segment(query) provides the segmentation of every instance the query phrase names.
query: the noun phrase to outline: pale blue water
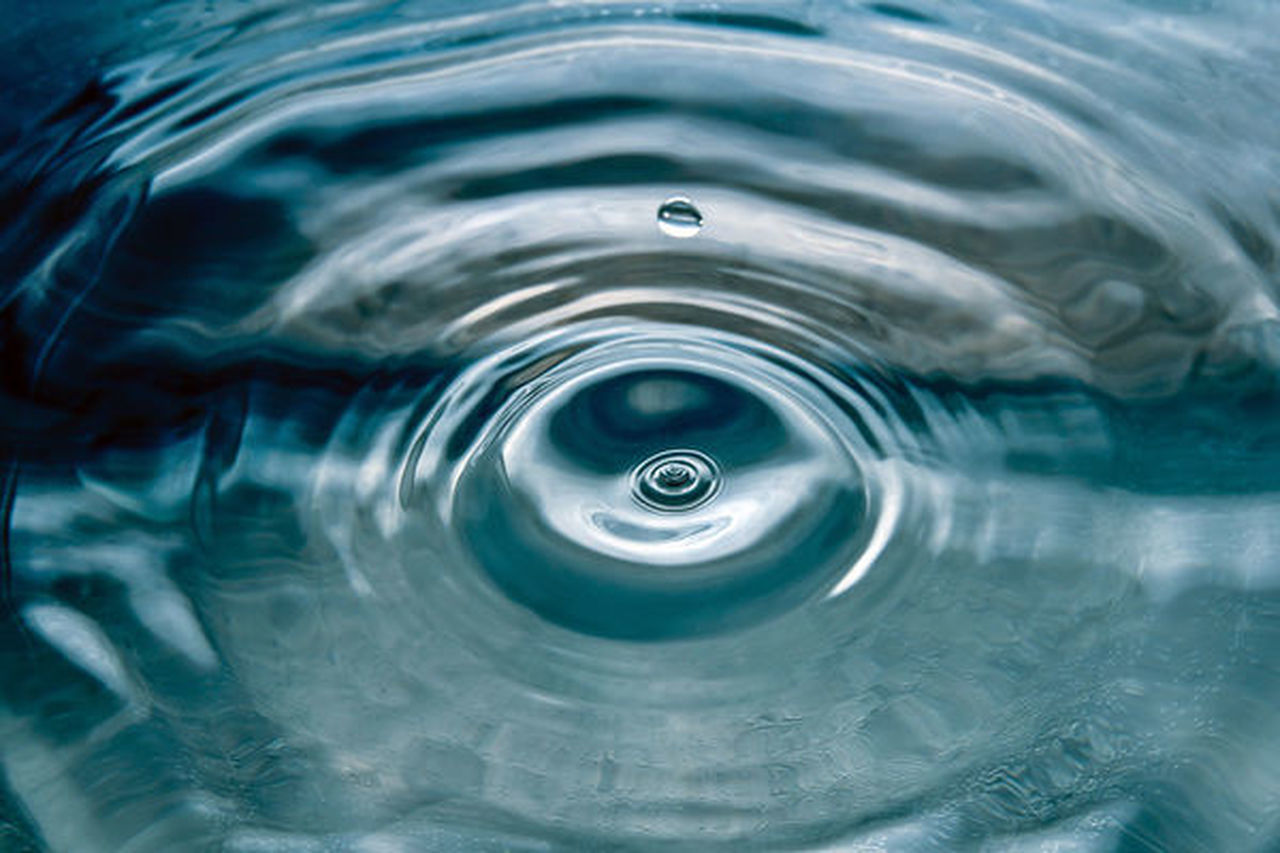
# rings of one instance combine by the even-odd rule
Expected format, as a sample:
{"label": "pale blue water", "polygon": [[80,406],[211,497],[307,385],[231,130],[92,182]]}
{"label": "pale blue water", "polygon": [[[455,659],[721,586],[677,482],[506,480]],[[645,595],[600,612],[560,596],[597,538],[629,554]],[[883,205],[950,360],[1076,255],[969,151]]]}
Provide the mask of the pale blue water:
{"label": "pale blue water", "polygon": [[0,505],[5,596],[0,645],[0,849],[49,851],[790,850],[857,851],[1272,851],[1280,849],[1280,96],[1280,8],[1271,2],[909,3],[797,2],[132,2],[2,9],[0,204]]}

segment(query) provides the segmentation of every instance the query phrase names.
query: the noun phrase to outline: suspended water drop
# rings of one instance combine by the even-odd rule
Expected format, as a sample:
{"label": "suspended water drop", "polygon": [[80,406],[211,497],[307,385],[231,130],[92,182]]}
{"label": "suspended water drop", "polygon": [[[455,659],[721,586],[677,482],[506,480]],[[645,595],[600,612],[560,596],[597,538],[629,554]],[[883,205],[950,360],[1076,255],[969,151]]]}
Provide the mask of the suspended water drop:
{"label": "suspended water drop", "polygon": [[687,238],[697,235],[703,224],[702,214],[689,198],[682,196],[674,196],[667,199],[658,209],[658,223],[661,230],[670,237]]}
{"label": "suspended water drop", "polygon": [[714,462],[704,454],[690,450],[663,451],[644,461],[636,470],[633,480],[633,494],[642,505],[661,511],[685,511],[701,505],[715,495],[720,486],[720,474]]}

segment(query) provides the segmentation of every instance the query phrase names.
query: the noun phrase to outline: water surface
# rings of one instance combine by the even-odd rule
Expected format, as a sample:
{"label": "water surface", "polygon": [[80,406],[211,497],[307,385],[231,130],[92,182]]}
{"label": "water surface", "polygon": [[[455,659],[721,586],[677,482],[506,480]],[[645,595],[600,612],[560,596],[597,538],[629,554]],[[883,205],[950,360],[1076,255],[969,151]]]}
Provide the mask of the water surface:
{"label": "water surface", "polygon": [[183,2],[32,12],[9,32],[0,233],[0,469],[3,573],[0,846],[20,850],[410,851],[415,850],[1274,850],[1280,842],[1280,328],[1278,313],[1280,11],[1270,2],[916,3],[361,3]]}

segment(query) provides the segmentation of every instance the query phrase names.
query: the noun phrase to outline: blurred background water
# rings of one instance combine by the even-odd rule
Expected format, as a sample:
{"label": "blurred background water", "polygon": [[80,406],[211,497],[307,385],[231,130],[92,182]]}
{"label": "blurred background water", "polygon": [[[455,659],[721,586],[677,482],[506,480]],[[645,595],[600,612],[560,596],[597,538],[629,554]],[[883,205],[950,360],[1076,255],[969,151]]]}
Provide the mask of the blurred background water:
{"label": "blurred background water", "polygon": [[6,4],[0,68],[0,507],[4,608],[0,623],[0,849],[37,851],[798,850],[863,851],[1280,850],[1280,287],[1276,246],[1280,231],[1280,8],[1273,2],[804,2],[162,2]]}

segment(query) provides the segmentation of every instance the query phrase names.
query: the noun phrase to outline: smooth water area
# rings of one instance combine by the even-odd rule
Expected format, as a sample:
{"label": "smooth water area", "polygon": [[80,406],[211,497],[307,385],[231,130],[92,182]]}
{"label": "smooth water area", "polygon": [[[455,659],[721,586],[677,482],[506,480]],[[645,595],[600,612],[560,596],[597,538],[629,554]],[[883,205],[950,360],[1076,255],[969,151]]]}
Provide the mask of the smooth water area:
{"label": "smooth water area", "polygon": [[0,849],[41,851],[798,850],[847,851],[1276,851],[1280,833],[1280,6],[1258,2],[472,2],[130,2],[4,9],[0,194],[0,555],[5,587],[0,660]]}

